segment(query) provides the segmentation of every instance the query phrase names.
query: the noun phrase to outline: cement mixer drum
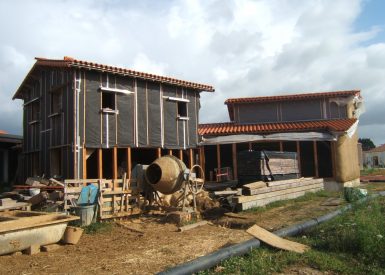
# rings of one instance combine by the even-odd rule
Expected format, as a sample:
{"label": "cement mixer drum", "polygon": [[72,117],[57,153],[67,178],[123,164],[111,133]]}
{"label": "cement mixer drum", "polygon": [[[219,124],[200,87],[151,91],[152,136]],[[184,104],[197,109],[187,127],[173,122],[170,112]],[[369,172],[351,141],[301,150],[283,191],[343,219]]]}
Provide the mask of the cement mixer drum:
{"label": "cement mixer drum", "polygon": [[151,164],[150,164],[146,170],[145,175],[147,181],[155,190],[160,192],[164,194],[171,194],[181,189],[185,180],[185,171],[189,172],[188,171],[184,163],[179,159],[174,156],[170,155],[166,155],[161,157],[157,159]]}

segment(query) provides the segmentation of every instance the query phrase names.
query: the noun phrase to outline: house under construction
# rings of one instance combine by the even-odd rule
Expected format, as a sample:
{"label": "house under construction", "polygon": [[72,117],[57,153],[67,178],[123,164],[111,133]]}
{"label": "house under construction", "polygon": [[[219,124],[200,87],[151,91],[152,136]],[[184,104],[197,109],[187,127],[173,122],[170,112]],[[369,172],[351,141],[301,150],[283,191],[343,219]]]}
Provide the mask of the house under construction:
{"label": "house under construction", "polygon": [[60,179],[101,178],[113,179],[120,178],[123,172],[130,171],[136,163],[149,164],[161,155],[173,154],[185,161],[189,167],[197,160],[198,130],[200,101],[200,91],[214,92],[214,88],[210,86],[171,78],[64,57],[60,60],[37,58],[35,63],[16,92],[13,99],[23,99],[23,146],[24,166],[23,177],[38,176],[52,177]]}
{"label": "house under construction", "polygon": [[222,174],[232,174],[230,178],[238,179],[239,164],[237,158],[239,152],[248,150],[259,151],[263,150],[276,151],[295,152],[297,156],[300,175],[305,177],[328,178],[329,188],[338,189],[345,185],[355,185],[359,183],[360,170],[358,161],[357,144],[357,132],[358,119],[363,110],[362,100],[359,89],[349,91],[343,91],[260,97],[234,98],[225,101],[231,122],[221,123],[201,124],[199,128],[204,154],[202,161],[206,175],[211,175],[212,179],[221,180],[218,170]]}

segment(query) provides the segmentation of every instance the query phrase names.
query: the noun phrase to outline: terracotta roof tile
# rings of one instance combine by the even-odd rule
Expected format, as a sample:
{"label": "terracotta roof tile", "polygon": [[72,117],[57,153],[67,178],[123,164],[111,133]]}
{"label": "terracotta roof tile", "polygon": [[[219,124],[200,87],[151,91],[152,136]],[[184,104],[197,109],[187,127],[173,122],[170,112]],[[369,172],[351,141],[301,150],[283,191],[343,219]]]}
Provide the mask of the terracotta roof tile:
{"label": "terracotta roof tile", "polygon": [[364,152],[384,152],[385,150],[385,144],[381,145],[370,150]]}
{"label": "terracotta roof tile", "polygon": [[225,103],[227,106],[230,120],[234,120],[234,115],[233,108],[234,104],[262,103],[275,102],[286,101],[305,100],[309,100],[323,98],[347,97],[352,96],[360,96],[360,90],[346,90],[344,91],[318,92],[316,93],[306,93],[285,95],[273,96],[248,97],[240,98],[231,98],[226,100]]}
{"label": "terracotta roof tile", "polygon": [[225,101],[225,104],[243,103],[266,102],[284,101],[291,100],[301,100],[321,98],[345,97],[350,96],[359,95],[361,90],[347,90],[345,91],[338,91],[324,92],[310,93],[292,94],[288,95],[270,96],[251,97],[235,98],[230,98]]}
{"label": "terracotta roof tile", "polygon": [[40,58],[36,58],[37,62],[37,65],[51,66],[66,67],[81,67],[85,68],[98,70],[127,75],[140,78],[167,83],[180,86],[211,92],[216,91],[213,87],[209,85],[191,82],[169,77],[156,75],[148,73],[136,71],[129,69],[123,68],[86,61],[76,59],[71,57],[65,56],[63,60]]}
{"label": "terracotta roof tile", "polygon": [[261,134],[283,132],[324,131],[328,131],[343,132],[348,130],[357,120],[355,119],[340,119],[336,120],[305,121],[301,122],[282,122],[276,123],[242,124],[237,124],[232,122],[220,123],[204,124],[200,124],[198,129],[199,135],[206,136],[214,135],[216,136],[220,135],[241,134]]}
{"label": "terracotta roof tile", "polygon": [[72,67],[83,68],[94,70],[119,74],[126,75],[138,78],[160,82],[170,84],[202,91],[213,92],[215,91],[214,87],[209,85],[191,82],[169,77],[156,75],[143,72],[136,71],[129,69],[123,68],[86,61],[76,59],[71,57],[66,56],[62,59],[51,59],[36,57],[36,62],[29,72],[20,86],[13,97],[13,99],[18,98],[21,91],[36,67],[40,66],[44,66],[60,68],[68,68]]}

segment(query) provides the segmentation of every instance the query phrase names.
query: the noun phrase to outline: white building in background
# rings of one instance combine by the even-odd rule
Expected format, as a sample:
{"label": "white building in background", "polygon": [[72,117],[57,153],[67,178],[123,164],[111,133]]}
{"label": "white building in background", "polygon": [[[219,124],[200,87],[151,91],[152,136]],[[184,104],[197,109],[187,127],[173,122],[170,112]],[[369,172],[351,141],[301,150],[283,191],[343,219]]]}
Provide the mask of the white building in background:
{"label": "white building in background", "polygon": [[385,144],[382,145],[365,152],[364,153],[364,160],[367,167],[372,168],[376,168],[380,167],[384,168],[385,166]]}

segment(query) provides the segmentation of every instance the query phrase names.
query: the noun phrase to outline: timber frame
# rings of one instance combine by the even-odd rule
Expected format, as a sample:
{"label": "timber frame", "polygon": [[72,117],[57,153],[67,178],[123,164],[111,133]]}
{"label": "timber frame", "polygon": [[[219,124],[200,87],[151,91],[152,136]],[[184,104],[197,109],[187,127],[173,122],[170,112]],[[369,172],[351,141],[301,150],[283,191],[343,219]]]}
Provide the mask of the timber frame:
{"label": "timber frame", "polygon": [[125,172],[129,178],[130,173],[135,164],[149,164],[158,157],[167,154],[174,154],[185,162],[188,167],[200,161],[197,145],[199,141],[198,134],[200,99],[200,92],[215,92],[212,86],[124,69],[65,57],[64,59],[52,59],[36,58],[36,62],[13,97],[24,101],[23,130],[24,178],[32,176],[42,176],[60,179],[119,179]]}

